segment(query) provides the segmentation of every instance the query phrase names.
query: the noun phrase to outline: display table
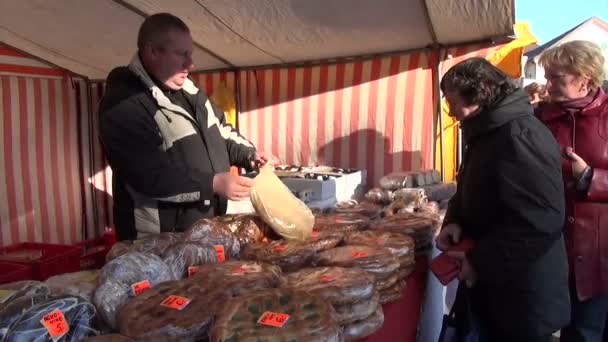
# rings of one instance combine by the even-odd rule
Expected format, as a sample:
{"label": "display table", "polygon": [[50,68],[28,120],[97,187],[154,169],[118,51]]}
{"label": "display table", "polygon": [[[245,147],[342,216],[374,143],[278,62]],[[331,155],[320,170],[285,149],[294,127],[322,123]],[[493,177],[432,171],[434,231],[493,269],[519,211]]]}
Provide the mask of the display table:
{"label": "display table", "polygon": [[385,320],[381,329],[372,335],[360,341],[366,342],[384,342],[388,341],[403,342],[415,342],[417,338],[418,323],[421,315],[421,309],[425,294],[428,270],[428,257],[420,257],[416,259],[416,270],[409,277],[406,281],[407,285],[404,290],[404,294],[401,299],[395,302],[383,305]]}

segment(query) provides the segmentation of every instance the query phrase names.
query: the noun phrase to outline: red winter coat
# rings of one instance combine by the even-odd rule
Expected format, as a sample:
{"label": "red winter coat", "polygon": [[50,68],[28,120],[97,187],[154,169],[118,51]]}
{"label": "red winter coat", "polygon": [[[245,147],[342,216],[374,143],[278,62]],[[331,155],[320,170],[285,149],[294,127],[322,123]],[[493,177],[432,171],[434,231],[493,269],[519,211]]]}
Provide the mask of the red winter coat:
{"label": "red winter coat", "polygon": [[566,221],[564,229],[571,271],[575,281],[578,297],[582,300],[608,293],[608,96],[601,88],[593,102],[574,114],[566,112],[556,104],[545,104],[538,107],[536,114],[551,130],[563,151],[569,146],[573,147],[575,153],[582,157],[593,170],[593,175],[590,186],[586,194],[577,194],[575,187],[577,180],[572,176],[571,161],[562,157],[562,167],[566,196]]}

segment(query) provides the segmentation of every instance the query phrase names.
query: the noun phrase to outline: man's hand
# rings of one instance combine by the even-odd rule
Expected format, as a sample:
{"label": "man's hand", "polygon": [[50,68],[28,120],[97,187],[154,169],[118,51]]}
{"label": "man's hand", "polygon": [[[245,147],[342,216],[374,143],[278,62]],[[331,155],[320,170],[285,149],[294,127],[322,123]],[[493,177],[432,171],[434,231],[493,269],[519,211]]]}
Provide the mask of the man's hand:
{"label": "man's hand", "polygon": [[447,255],[460,261],[460,271],[458,277],[460,281],[464,281],[466,286],[470,288],[474,286],[477,280],[477,274],[468,260],[464,252],[460,251],[454,251],[450,252],[447,252]]}
{"label": "man's hand", "polygon": [[439,234],[436,238],[436,247],[442,251],[446,251],[453,245],[459,243],[461,238],[462,230],[461,226],[457,224],[451,223],[442,228]]}
{"label": "man's hand", "polygon": [[257,152],[254,158],[254,160],[258,160],[260,161],[262,165],[268,164],[270,166],[276,166],[280,164],[280,160],[275,156],[271,153],[263,152]]}
{"label": "man's hand", "polygon": [[233,175],[228,172],[216,174],[213,179],[213,188],[214,192],[221,195],[230,200],[237,201],[243,200],[249,197],[250,189],[255,182],[250,178]]}

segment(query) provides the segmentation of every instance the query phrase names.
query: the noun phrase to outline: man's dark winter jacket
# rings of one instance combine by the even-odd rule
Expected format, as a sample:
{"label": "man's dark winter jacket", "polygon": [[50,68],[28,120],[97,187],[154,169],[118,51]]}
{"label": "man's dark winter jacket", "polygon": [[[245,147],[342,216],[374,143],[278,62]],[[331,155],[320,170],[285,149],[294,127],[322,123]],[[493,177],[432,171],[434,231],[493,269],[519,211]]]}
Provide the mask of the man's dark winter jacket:
{"label": "man's dark winter jacket", "polygon": [[231,165],[248,168],[250,159],[255,153],[254,146],[229,125],[225,124],[224,113],[210,102],[205,93],[197,88],[188,79],[180,92],[163,92],[145,71],[137,56],[128,67],[121,67],[113,70],[108,77],[105,95],[100,105],[99,115],[100,135],[105,152],[113,172],[114,217],[120,239],[131,239],[153,233],[186,229],[194,220],[225,213],[227,200],[213,193],[213,178],[216,173],[228,172]]}

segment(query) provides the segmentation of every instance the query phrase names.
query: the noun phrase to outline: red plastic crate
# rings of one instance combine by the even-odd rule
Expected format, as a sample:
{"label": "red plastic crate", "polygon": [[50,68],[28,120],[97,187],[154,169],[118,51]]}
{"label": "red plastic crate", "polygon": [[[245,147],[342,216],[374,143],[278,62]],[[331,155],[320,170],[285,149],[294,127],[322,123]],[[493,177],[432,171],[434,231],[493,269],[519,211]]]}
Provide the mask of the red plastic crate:
{"label": "red plastic crate", "polygon": [[32,279],[42,281],[51,276],[65,273],[76,272],[80,269],[79,260],[81,249],[75,246],[51,244],[39,243],[22,243],[5,247],[0,249],[0,261],[16,263],[23,265],[30,266],[32,271]]}
{"label": "red plastic crate", "polygon": [[105,257],[116,241],[115,231],[108,228],[102,237],[86,240],[76,245],[81,249],[80,264],[80,270],[88,270],[101,268],[105,263]]}
{"label": "red plastic crate", "polygon": [[24,280],[28,280],[32,279],[32,268],[30,265],[26,265],[15,263],[10,262],[0,261],[0,284],[8,283],[18,281]]}

